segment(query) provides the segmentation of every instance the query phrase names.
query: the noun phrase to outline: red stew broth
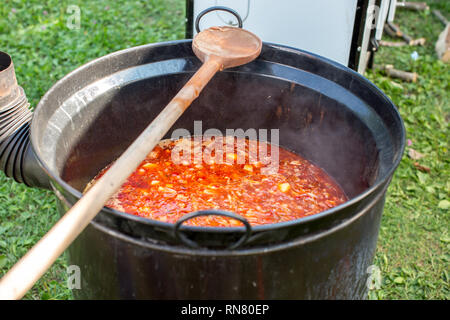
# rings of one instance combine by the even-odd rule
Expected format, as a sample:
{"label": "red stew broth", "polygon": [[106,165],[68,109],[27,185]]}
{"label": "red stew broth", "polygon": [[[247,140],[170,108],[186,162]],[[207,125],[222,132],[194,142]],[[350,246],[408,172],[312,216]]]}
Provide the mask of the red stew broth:
{"label": "red stew broth", "polygon": [[[184,215],[195,211],[212,209],[230,211],[245,217],[251,225],[269,224],[293,220],[316,214],[347,201],[346,195],[337,183],[320,168],[302,157],[283,148],[266,143],[242,138],[228,137],[222,139],[206,138],[203,141],[193,137],[176,140],[166,140],[154,149],[126,181],[115,195],[105,205],[130,214],[161,221],[174,223]],[[226,217],[210,215],[190,219],[184,224],[199,226],[221,226],[225,227],[242,225],[239,221]],[[277,167],[275,171],[270,160],[274,151],[278,151]],[[99,173],[88,185],[86,190],[109,169],[111,164]],[[260,156],[261,152],[267,156]]]}

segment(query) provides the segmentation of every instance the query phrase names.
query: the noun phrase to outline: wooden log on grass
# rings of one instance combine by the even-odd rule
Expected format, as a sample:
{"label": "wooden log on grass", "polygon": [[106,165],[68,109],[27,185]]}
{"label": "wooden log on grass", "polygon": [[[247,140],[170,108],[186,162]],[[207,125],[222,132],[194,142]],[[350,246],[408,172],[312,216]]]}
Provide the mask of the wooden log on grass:
{"label": "wooden log on grass", "polygon": [[449,23],[448,21],[442,14],[439,10],[434,10],[432,11],[433,13],[444,25],[445,26]]}
{"label": "wooden log on grass", "polygon": [[402,32],[400,28],[396,25],[394,23],[388,22],[387,22],[384,28],[384,30],[389,36],[393,37],[397,37],[401,38],[409,45],[411,45],[413,40],[411,37]]}
{"label": "wooden log on grass", "polygon": [[392,42],[394,41],[388,41],[380,40],[379,43],[381,46],[392,47],[400,47],[408,45],[417,46],[415,45],[422,46],[426,43],[426,39],[424,38],[419,38],[417,39],[413,39],[409,44],[403,41],[398,41]]}
{"label": "wooden log on grass", "polygon": [[397,7],[403,8],[420,11],[429,9],[429,6],[424,2],[410,2],[404,1],[402,2],[397,2]]}
{"label": "wooden log on grass", "polygon": [[375,65],[375,69],[381,70],[388,76],[393,78],[397,78],[408,82],[416,82],[418,78],[418,74],[415,72],[408,72],[400,70],[395,69],[392,65],[388,64],[383,66],[379,65]]}

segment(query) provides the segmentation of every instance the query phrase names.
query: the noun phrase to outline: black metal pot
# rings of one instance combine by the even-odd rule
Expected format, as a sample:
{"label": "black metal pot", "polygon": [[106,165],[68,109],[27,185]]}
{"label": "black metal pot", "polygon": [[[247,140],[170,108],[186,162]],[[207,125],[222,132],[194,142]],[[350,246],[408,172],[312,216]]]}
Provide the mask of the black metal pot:
{"label": "black metal pot", "polygon": [[[404,127],[395,106],[383,93],[362,76],[343,66],[307,52],[283,46],[264,44],[261,56],[251,64],[218,73],[172,129],[183,128],[193,132],[194,119],[203,121],[203,129],[279,129],[281,145],[309,159],[327,171],[344,189],[350,200],[342,205],[313,216],[288,222],[263,226],[231,228],[205,228],[171,224],[150,220],[104,208],[69,248],[70,263],[81,267],[81,289],[73,292],[78,298],[130,298],[249,299],[270,298],[301,299],[364,298],[367,292],[367,268],[372,264],[386,190],[404,150]],[[18,173],[29,186],[52,187],[58,197],[61,215],[81,196],[80,192],[96,173],[119,155],[162,109],[200,65],[191,48],[191,41],[185,40],[140,46],[113,53],[80,67],[56,83],[41,100],[34,113],[31,125],[31,147],[24,148]]]}

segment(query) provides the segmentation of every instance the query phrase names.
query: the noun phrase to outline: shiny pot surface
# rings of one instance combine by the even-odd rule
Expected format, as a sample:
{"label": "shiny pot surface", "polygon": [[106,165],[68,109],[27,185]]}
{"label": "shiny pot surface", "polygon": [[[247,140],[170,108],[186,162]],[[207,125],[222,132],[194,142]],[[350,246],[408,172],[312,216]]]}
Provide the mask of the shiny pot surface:
{"label": "shiny pot surface", "polygon": [[[261,56],[251,64],[218,73],[193,104],[177,122],[167,136],[174,130],[182,128],[194,133],[194,121],[202,121],[203,130],[215,128],[225,133],[225,129],[279,129],[279,144],[301,155],[323,168],[342,186],[351,200],[335,208],[306,218],[277,224],[244,228],[206,228],[182,226],[176,233],[173,224],[150,220],[104,208],[69,249],[70,263],[81,267],[81,290],[73,291],[77,298],[209,298],[234,299],[283,298],[290,299],[313,298],[364,298],[366,293],[367,268],[372,264],[386,189],[404,150],[404,127],[396,108],[383,93],[363,77],[347,68],[321,57],[296,49],[264,43]],[[56,83],[42,99],[34,112],[31,128],[32,152],[27,150],[25,160],[29,185],[44,186],[50,184],[60,200],[59,205],[62,214],[76,201],[85,185],[101,169],[118,156],[162,109],[200,65],[191,48],[191,41],[186,40],[141,46],[117,52],[93,61],[77,69]],[[237,241],[239,246],[230,250]]]}

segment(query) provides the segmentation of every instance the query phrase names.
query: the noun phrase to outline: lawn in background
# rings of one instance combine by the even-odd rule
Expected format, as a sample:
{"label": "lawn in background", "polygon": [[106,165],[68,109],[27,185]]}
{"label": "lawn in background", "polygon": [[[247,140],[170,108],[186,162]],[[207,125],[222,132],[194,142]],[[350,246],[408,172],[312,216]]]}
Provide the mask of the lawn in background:
{"label": "lawn in background", "polygon": [[[438,9],[450,20],[450,1],[442,1],[428,1],[430,11],[420,12],[397,9],[395,21],[406,33],[414,38],[425,37],[427,41],[424,47],[407,47],[395,48],[381,47],[375,58],[375,64],[393,64],[397,69],[419,73],[418,83],[407,83],[383,76],[381,72],[369,72],[365,75],[384,91],[395,103],[404,119],[409,145],[389,188],[384,213],[382,219],[376,256],[374,263],[380,268],[383,279],[381,289],[370,291],[369,298],[390,299],[450,299],[449,282],[450,223],[449,206],[450,202],[449,139],[448,123],[450,119],[450,66],[438,60],[434,50],[435,43],[439,34],[444,28],[443,24],[430,12],[434,9]],[[416,161],[406,155],[411,148],[426,156]],[[419,171],[414,163],[430,168],[430,173]],[[413,60],[414,52],[418,53],[418,60]],[[394,39],[384,36],[385,40],[396,41]]]}
{"label": "lawn in background", "polygon": [[[398,69],[419,72],[420,78],[416,84],[410,84],[386,77],[379,72],[368,72],[367,76],[389,96],[399,108],[404,119],[411,148],[425,155],[421,160],[412,160],[405,155],[389,189],[374,264],[381,268],[381,287],[368,293],[370,299],[449,299],[449,252],[450,246],[449,223],[449,156],[448,149],[449,93],[450,67],[437,60],[434,50],[434,43],[443,26],[430,12],[416,12],[397,9],[396,22],[412,37],[427,37],[427,44],[423,47],[381,48],[374,59],[377,64],[392,64]],[[3,0],[0,6],[0,50],[8,52],[13,58],[19,84],[24,88],[33,107],[44,93],[59,79],[77,67],[95,58],[117,50],[147,43],[184,38],[184,0],[121,1],[17,1]],[[48,191],[28,188],[11,180],[0,172],[0,275],[4,274],[58,219],[54,195]],[[72,295],[66,284],[66,263],[63,255],[26,296],[27,299],[71,299]],[[80,29],[69,29],[66,22],[74,22],[67,10],[70,5],[77,5],[81,10]],[[448,1],[429,1],[431,9],[438,8],[449,18],[450,10]],[[417,171],[414,161],[430,168],[430,173]],[[415,50],[420,55],[416,61],[410,57]]]}

